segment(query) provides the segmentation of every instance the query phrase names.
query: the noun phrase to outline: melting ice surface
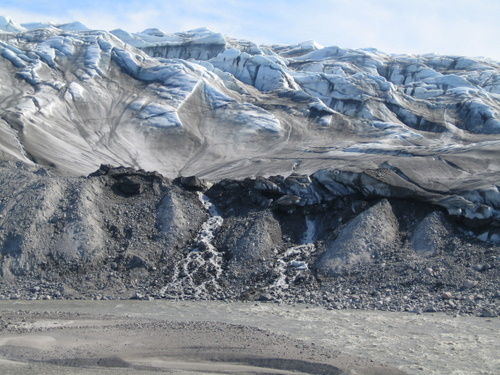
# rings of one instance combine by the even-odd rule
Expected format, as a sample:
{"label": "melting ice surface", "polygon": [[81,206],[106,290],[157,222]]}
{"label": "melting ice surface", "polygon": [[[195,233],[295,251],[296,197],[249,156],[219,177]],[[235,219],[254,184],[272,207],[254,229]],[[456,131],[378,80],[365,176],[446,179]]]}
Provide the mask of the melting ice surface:
{"label": "melting ice surface", "polygon": [[[452,215],[499,220],[500,214],[498,195],[500,115],[500,63],[486,58],[431,55],[394,55],[371,49],[354,50],[331,46],[324,48],[312,42],[289,45],[260,45],[202,29],[170,34],[152,28],[132,35],[120,29],[113,32],[90,30],[78,23],[62,25],[38,23],[19,26],[9,19],[0,17],[0,98],[0,112],[7,114],[0,119],[0,153],[29,164],[52,166],[67,174],[87,175],[103,164],[118,164],[157,171],[170,178],[185,172],[212,180],[289,173],[291,163],[293,171],[300,174],[326,168],[365,170],[389,162],[423,186],[461,192],[459,198],[440,202]],[[496,242],[496,232],[481,236]]]}

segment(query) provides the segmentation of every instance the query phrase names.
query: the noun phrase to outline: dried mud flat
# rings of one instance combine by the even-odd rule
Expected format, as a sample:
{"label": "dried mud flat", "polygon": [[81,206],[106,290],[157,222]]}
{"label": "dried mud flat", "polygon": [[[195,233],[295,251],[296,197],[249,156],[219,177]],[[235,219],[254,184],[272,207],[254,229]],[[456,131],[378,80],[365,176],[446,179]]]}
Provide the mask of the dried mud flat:
{"label": "dried mud flat", "polygon": [[463,316],[455,317],[439,313],[422,315],[373,311],[332,311],[305,305],[289,306],[267,303],[248,303],[135,301],[0,301],[0,373],[5,374],[135,374],[160,373],[191,374],[460,374],[496,374],[500,369],[499,355],[500,347],[496,334],[500,327],[500,320]]}

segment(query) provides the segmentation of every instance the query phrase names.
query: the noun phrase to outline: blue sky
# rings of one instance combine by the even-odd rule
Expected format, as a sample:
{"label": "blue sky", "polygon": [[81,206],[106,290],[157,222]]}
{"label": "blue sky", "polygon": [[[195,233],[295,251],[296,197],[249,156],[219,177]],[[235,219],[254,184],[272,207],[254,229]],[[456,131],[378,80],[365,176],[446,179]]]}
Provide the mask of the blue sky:
{"label": "blue sky", "polygon": [[131,31],[138,31],[150,27],[157,27],[169,33],[204,26],[229,35],[249,39],[262,43],[293,43],[313,39],[326,46],[333,45],[350,48],[374,47],[387,52],[458,54],[473,56],[486,56],[500,60],[500,0],[287,0],[132,0],[86,0],[82,1],[54,0],[29,1],[23,0],[0,0],[0,15],[11,16],[17,23],[40,21],[68,22],[78,20],[92,28],[106,29],[121,28]]}

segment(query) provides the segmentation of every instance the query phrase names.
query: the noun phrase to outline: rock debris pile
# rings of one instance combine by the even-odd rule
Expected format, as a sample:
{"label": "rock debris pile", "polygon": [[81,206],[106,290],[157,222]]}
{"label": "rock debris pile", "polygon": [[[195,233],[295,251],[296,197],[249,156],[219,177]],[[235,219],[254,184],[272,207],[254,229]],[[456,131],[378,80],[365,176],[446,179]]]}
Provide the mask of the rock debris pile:
{"label": "rock debris pile", "polygon": [[312,303],[335,309],[355,308],[421,312],[444,311],[490,316],[498,315],[499,243],[494,241],[496,234],[480,239],[481,232],[498,233],[497,216],[484,217],[467,215],[468,202],[458,212],[456,203],[459,196],[428,194],[398,184],[383,170],[369,170],[357,175],[347,171],[323,170],[310,175],[260,177],[209,183],[194,177],[170,180],[158,174],[129,168],[104,166],[87,177],[61,177],[46,169],[37,168],[18,162],[4,162],[0,168],[2,193],[0,227],[1,299],[94,298],[259,300],[289,303]]}

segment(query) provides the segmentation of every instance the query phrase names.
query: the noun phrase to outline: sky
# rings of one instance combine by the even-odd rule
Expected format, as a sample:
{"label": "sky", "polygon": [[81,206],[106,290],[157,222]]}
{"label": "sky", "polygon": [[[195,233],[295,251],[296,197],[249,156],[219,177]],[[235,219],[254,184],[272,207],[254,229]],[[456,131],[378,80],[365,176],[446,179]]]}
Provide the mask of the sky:
{"label": "sky", "polygon": [[346,48],[363,48],[372,47],[390,53],[431,53],[489,57],[500,60],[500,0],[128,0],[43,0],[37,1],[15,0],[0,0],[0,15],[8,16],[18,23],[43,21],[64,22],[79,21],[91,28],[109,30],[120,28],[133,32],[155,27],[167,32],[175,32],[201,27],[206,27],[224,34],[261,43],[291,44],[312,39],[327,47],[334,45]]}

